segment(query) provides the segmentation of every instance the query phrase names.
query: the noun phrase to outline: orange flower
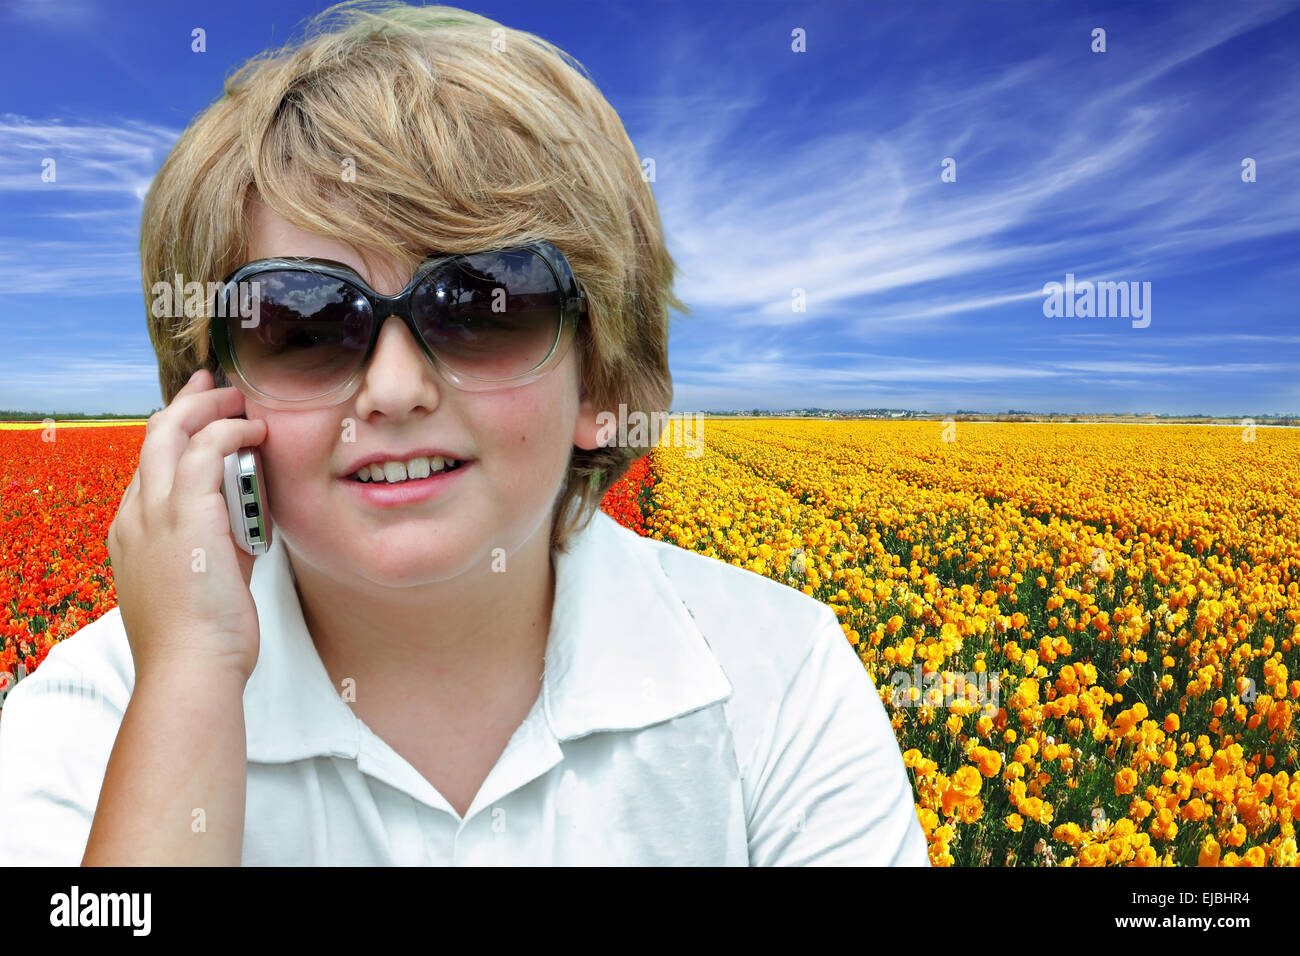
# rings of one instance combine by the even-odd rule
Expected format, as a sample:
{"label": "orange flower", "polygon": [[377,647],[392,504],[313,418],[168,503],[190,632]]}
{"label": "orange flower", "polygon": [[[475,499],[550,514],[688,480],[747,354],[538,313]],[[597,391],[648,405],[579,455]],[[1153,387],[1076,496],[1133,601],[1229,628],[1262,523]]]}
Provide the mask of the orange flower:
{"label": "orange flower", "polygon": [[983,776],[991,778],[995,776],[1000,772],[1002,765],[1002,760],[1000,752],[978,746],[972,754]]}
{"label": "orange flower", "polygon": [[977,796],[981,788],[981,778],[979,772],[972,766],[962,766],[954,774],[951,781],[952,788],[964,799],[970,799]]}
{"label": "orange flower", "polygon": [[1138,777],[1135,771],[1131,768],[1125,767],[1118,772],[1115,777],[1115,791],[1117,795],[1126,795],[1132,793],[1138,781]]}

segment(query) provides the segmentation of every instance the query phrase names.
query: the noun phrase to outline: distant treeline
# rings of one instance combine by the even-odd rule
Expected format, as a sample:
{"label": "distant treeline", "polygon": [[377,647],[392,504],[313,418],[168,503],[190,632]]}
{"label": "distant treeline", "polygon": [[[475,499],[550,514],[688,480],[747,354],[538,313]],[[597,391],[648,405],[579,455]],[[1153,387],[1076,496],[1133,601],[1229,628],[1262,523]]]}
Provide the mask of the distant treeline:
{"label": "distant treeline", "polygon": [[1036,415],[1031,413],[989,414],[959,412],[949,417],[956,421],[1037,422],[1086,422],[1105,423],[1109,422],[1128,423],[1155,422],[1173,424],[1196,424],[1200,423],[1237,424],[1248,421],[1258,425],[1293,426],[1300,425],[1300,418],[1285,416],[1251,416],[1229,417],[1222,416],[1134,415],[1117,414],[1113,415]]}
{"label": "distant treeline", "polygon": [[1245,420],[1259,425],[1300,426],[1300,416],[1264,414],[1249,416],[1229,416],[1161,414],[1103,413],[1038,413],[1016,410],[999,413],[960,409],[953,413],[941,413],[900,409],[816,409],[750,410],[707,410],[700,413],[712,417],[852,419],[934,420],[1018,422],[1133,422],[1241,424]]}
{"label": "distant treeline", "polygon": [[0,409],[0,420],[9,421],[21,421],[40,422],[48,418],[61,421],[82,420],[147,419],[153,412],[126,414],[105,413],[93,414],[77,412],[35,412],[18,410]]}

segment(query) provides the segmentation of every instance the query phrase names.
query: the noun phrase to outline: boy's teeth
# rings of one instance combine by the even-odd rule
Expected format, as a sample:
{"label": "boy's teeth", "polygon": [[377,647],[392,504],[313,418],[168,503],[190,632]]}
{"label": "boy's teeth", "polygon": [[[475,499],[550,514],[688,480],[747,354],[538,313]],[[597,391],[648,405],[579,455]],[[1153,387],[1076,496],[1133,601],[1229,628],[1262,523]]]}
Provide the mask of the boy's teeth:
{"label": "boy's teeth", "polygon": [[377,462],[361,467],[353,476],[358,480],[394,483],[410,479],[416,480],[429,477],[433,473],[448,470],[455,465],[455,460],[438,456],[433,456],[428,458],[419,457],[403,462],[399,461]]}

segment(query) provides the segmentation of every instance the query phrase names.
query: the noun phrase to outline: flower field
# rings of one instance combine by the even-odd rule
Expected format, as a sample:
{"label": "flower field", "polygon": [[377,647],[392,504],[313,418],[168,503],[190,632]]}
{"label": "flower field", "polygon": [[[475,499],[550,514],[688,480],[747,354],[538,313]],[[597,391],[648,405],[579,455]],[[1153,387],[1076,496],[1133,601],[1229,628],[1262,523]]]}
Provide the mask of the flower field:
{"label": "flower field", "polygon": [[708,421],[704,424],[703,455],[688,457],[670,431],[655,451],[647,534],[763,574],[817,598],[833,608],[891,714],[934,865],[1297,865],[1294,817],[1300,804],[1295,717],[1300,695],[1300,431],[1166,426],[988,424],[935,422]]}
{"label": "flower field", "polygon": [[105,540],[124,490],[134,473],[144,435],[144,424],[100,426],[58,422],[53,433],[39,426],[0,425],[0,600],[6,612],[0,619],[0,675],[14,673],[19,665],[28,673],[37,668],[52,646],[116,605]]}
{"label": "flower field", "polygon": [[[1060,425],[709,419],[702,424],[702,455],[688,455],[672,422],[659,447],[608,493],[602,508],[635,531],[747,568],[817,598],[832,607],[886,705],[913,784],[917,810],[935,865],[1297,865],[1294,819],[1300,799],[1295,718],[1300,701],[1300,431],[1182,426]],[[52,645],[115,605],[104,540],[144,439],[143,425],[76,427],[60,423],[57,441],[44,443],[42,428],[0,428],[0,637],[0,673],[37,667]]]}

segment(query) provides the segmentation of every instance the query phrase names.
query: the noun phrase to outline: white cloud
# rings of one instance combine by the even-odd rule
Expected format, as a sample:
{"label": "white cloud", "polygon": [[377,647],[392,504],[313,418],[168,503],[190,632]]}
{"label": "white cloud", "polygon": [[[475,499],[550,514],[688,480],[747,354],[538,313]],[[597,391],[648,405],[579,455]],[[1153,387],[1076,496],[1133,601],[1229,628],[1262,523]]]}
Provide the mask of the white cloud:
{"label": "white cloud", "polygon": [[[138,204],[162,159],[179,137],[178,131],[135,120],[114,124],[53,119],[39,120],[11,113],[0,114],[0,141],[6,145],[0,156],[0,190],[40,193],[50,196],[69,190],[102,192],[131,198]],[[46,158],[55,159],[55,182],[42,181],[43,162]]]}
{"label": "white cloud", "polygon": [[[0,141],[6,144],[0,155],[0,192],[21,192],[21,205],[15,204],[0,238],[0,294],[53,293],[72,296],[139,291],[139,229],[142,200],[156,170],[180,133],[135,119],[117,122],[41,119],[6,112],[0,115]],[[55,181],[45,183],[41,177],[45,158],[54,158]]]}
{"label": "white cloud", "polygon": [[37,24],[65,29],[69,27],[84,27],[94,20],[98,11],[96,5],[90,0],[15,0],[7,5],[4,11],[6,16],[33,24]]}
{"label": "white cloud", "polygon": [[[1119,279],[1148,281],[1183,269],[1188,256],[1234,243],[1295,232],[1300,196],[1244,219],[1234,213],[1233,168],[1221,173],[1223,143],[1210,143],[1157,163],[1153,157],[1201,103],[1167,93],[1156,82],[1191,59],[1286,12],[1285,5],[1178,18],[1148,37],[1132,37],[1142,72],[1100,72],[1090,106],[1056,116],[1042,106],[1042,91],[1062,89],[1062,63],[1050,56],[1027,60],[960,90],[921,90],[901,125],[873,127],[873,119],[898,115],[867,98],[836,105],[851,121],[831,129],[771,122],[770,105],[748,74],[718,69],[710,87],[692,70],[690,92],[674,90],[671,70],[636,105],[688,98],[708,112],[672,111],[637,136],[641,152],[656,158],[655,189],[672,251],[682,269],[677,292],[695,309],[716,321],[748,326],[802,325],[858,314],[851,327],[864,334],[890,322],[932,320],[1033,296],[1022,281],[998,281],[1034,269],[1036,285],[1067,272],[1103,271]],[[1289,169],[1300,152],[1300,130],[1275,121],[1295,108],[1282,97],[1268,122],[1244,119],[1232,140],[1260,144],[1274,169]],[[1000,169],[978,162],[990,147],[1024,143],[1015,168]],[[958,184],[939,183],[939,160],[958,153]],[[791,311],[794,288],[806,289],[808,312]],[[936,302],[932,290],[942,281],[950,307]],[[687,60],[698,53],[685,40],[676,57]],[[1025,115],[1007,114],[1006,104],[1026,103]],[[965,281],[972,292],[953,295],[953,285]],[[1210,87],[1209,100],[1233,95]]]}

